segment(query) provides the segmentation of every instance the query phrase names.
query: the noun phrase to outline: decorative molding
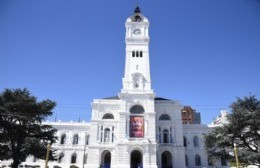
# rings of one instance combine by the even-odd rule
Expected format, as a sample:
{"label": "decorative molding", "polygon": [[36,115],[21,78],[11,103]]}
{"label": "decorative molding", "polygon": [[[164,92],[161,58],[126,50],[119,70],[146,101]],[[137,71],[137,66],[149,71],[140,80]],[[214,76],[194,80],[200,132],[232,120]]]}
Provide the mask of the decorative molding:
{"label": "decorative molding", "polygon": [[120,105],[118,104],[105,104],[101,103],[103,104],[99,103],[101,104],[93,104],[92,107],[93,110],[97,110],[101,112],[106,111],[110,111],[119,110],[120,109]]}

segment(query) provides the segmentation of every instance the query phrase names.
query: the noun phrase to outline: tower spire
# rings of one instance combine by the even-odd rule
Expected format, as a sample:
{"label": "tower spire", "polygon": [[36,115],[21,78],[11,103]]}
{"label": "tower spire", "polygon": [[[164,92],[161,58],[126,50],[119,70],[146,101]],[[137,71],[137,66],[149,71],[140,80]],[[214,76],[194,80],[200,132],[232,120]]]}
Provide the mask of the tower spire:
{"label": "tower spire", "polygon": [[141,12],[141,11],[138,5],[137,5],[134,11],[135,14],[140,14]]}
{"label": "tower spire", "polygon": [[149,22],[147,18],[145,18],[140,9],[137,5],[135,9],[133,15],[128,18],[126,22],[126,55],[125,74],[123,80],[123,88],[120,93],[153,93],[153,90],[151,88],[150,69],[149,56]]}

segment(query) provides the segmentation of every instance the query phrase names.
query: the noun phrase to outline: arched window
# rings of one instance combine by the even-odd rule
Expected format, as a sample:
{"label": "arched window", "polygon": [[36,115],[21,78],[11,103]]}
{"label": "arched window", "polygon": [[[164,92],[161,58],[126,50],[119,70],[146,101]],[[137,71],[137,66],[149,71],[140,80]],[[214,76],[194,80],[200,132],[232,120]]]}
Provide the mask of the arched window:
{"label": "arched window", "polygon": [[108,128],[107,127],[104,131],[104,142],[110,142],[110,129]]}
{"label": "arched window", "polygon": [[102,119],[114,119],[114,116],[112,114],[108,113],[106,113],[103,117]]}
{"label": "arched window", "polygon": [[209,156],[208,159],[208,164],[209,166],[213,166],[213,163],[211,158]]}
{"label": "arched window", "polygon": [[135,57],[135,51],[132,51],[132,57]]}
{"label": "arched window", "polygon": [[58,163],[61,163],[63,158],[64,158],[64,153],[62,151],[59,155],[58,159]]}
{"label": "arched window", "polygon": [[185,136],[183,138],[184,147],[188,146],[187,145],[187,140]]}
{"label": "arched window", "polygon": [[193,141],[194,147],[199,147],[199,138],[196,136],[194,136]]}
{"label": "arched window", "polygon": [[76,144],[78,144],[79,137],[78,134],[75,134],[73,137],[73,142],[74,146]]}
{"label": "arched window", "polygon": [[138,105],[135,105],[131,107],[130,112],[130,113],[135,114],[140,114],[144,113],[144,108],[142,106]]}
{"label": "arched window", "polygon": [[189,156],[185,155],[185,165],[188,166],[189,165],[188,162],[188,157]]}
{"label": "arched window", "polygon": [[227,166],[227,160],[226,159],[222,157],[221,160],[221,165],[223,166]]}
{"label": "arched window", "polygon": [[60,142],[60,144],[65,144],[66,142],[66,134],[62,134]]}
{"label": "arched window", "polygon": [[163,143],[169,143],[169,131],[166,129],[164,129],[163,132]]}
{"label": "arched window", "polygon": [[136,51],[136,57],[139,57],[139,53],[140,52]]}
{"label": "arched window", "polygon": [[75,153],[74,152],[71,156],[71,161],[72,165],[74,163],[76,163],[77,158],[77,154]]}
{"label": "arched window", "polygon": [[171,120],[169,116],[170,115],[164,114],[160,116],[159,119],[160,120]]}
{"label": "arched window", "polygon": [[195,165],[197,166],[201,166],[201,160],[200,155],[196,154],[195,157]]}
{"label": "arched window", "polygon": [[143,55],[143,52],[141,50],[140,52],[140,57],[144,56]]}

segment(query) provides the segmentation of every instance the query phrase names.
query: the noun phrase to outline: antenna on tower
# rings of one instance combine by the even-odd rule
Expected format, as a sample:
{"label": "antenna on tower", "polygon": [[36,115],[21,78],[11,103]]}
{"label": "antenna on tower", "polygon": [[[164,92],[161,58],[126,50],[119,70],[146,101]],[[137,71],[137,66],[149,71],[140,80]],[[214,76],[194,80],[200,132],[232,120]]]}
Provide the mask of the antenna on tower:
{"label": "antenna on tower", "polygon": [[139,0],[136,0],[136,6],[139,6]]}

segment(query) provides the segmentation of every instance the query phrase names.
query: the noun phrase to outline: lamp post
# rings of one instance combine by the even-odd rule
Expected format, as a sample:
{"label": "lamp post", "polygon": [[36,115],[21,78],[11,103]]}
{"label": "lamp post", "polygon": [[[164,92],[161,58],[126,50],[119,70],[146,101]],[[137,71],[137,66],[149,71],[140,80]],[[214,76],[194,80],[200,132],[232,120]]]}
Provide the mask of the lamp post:
{"label": "lamp post", "polygon": [[48,163],[50,150],[51,146],[50,142],[48,142],[47,149],[46,157],[45,164],[45,168],[48,168]]}
{"label": "lamp post", "polygon": [[239,168],[239,164],[238,155],[238,150],[237,145],[238,144],[234,143],[234,153],[236,161],[236,167]]}
{"label": "lamp post", "polygon": [[86,143],[85,142],[84,147],[83,160],[83,168],[84,168],[86,156],[85,158],[86,147]]}

